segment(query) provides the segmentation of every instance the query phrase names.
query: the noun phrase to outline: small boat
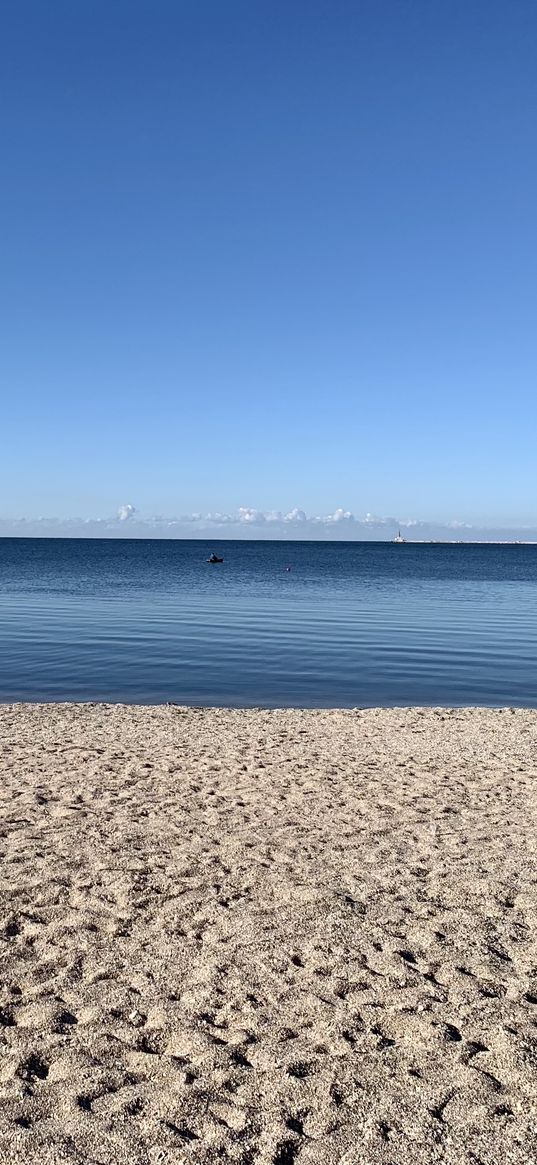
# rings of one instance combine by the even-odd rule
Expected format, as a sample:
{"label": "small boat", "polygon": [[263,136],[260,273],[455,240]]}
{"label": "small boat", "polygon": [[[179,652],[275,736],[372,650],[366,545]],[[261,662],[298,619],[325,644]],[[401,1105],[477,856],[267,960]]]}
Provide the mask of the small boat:
{"label": "small boat", "polygon": [[219,563],[223,563],[224,559],[222,557],[218,557],[217,555],[213,553],[207,560],[208,563],[212,564]]}
{"label": "small boat", "polygon": [[401,534],[401,532],[399,528],[398,535],[393,539],[394,543],[403,544],[407,541],[406,540]]}

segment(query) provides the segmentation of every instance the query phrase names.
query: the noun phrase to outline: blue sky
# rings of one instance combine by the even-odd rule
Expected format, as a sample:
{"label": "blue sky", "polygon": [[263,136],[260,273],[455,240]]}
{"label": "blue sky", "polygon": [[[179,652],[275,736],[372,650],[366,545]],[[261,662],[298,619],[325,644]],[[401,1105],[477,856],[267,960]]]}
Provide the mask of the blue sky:
{"label": "blue sky", "polygon": [[331,515],[337,511],[498,527],[537,525],[535,479],[536,393],[537,7],[533,0],[315,0],[52,0],[9,0],[2,6],[0,131],[2,144],[3,237],[0,281],[2,416],[0,517],[107,518],[128,502],[141,518],[256,510]]}

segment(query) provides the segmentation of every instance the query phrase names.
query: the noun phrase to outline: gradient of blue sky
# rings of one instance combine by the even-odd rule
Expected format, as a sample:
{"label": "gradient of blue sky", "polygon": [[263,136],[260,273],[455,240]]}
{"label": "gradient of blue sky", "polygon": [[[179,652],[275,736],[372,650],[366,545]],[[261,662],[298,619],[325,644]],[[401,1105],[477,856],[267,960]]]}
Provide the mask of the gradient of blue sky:
{"label": "gradient of blue sky", "polygon": [[536,393],[537,7],[534,0],[115,0],[6,0],[2,7],[0,118],[3,234],[0,282],[2,411],[0,515],[106,516],[127,500],[146,513],[174,514],[248,506],[327,513],[340,505],[353,511],[498,524],[537,523],[535,483]]}

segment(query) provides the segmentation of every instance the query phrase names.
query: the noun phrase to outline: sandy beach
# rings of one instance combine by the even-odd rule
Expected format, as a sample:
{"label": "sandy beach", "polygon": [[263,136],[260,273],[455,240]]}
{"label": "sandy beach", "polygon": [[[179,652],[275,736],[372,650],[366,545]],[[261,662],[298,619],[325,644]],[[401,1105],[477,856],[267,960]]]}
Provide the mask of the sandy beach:
{"label": "sandy beach", "polygon": [[537,1005],[536,874],[537,712],[460,710],[241,711],[101,705],[18,705],[1,707],[1,843],[0,1158],[4,1164],[74,1162],[92,1165],[166,1165],[226,1161],[247,1165],[324,1165],[328,1163],[524,1165],[537,1159]]}

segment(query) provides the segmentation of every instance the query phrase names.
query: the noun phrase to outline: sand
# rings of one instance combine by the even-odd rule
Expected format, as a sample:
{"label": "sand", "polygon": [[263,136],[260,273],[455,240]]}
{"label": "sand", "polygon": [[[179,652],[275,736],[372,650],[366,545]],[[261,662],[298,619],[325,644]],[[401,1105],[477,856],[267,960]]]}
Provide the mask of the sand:
{"label": "sand", "polygon": [[478,710],[239,711],[90,705],[0,707],[1,829],[0,1159],[2,1163],[140,1165],[216,1162],[268,1165],[350,1163],[488,1165],[537,1160],[537,1017],[536,862],[537,712]]}

